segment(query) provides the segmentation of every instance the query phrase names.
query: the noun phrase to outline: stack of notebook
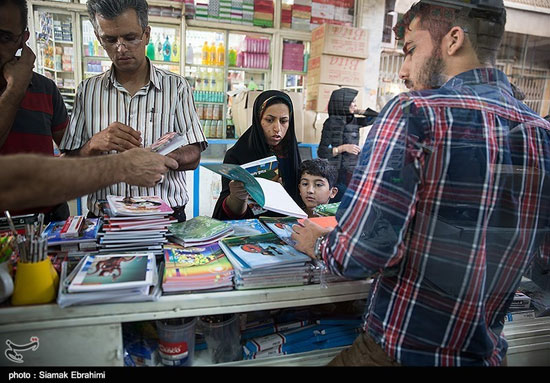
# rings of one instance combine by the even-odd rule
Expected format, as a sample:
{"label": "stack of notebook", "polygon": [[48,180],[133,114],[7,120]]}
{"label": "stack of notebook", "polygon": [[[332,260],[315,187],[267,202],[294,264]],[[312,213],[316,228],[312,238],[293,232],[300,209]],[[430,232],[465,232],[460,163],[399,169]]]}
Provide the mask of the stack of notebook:
{"label": "stack of notebook", "polygon": [[282,240],[275,233],[266,233],[266,234],[238,237],[224,238],[219,242],[220,246],[233,266],[235,272],[234,283],[236,289],[247,289],[292,286],[307,284],[309,279],[310,269],[310,257],[296,250]]}
{"label": "stack of notebook", "polygon": [[233,233],[233,229],[231,225],[223,221],[204,216],[198,216],[184,222],[171,224],[169,228],[169,240],[186,247],[191,246],[200,246],[213,243]]}
{"label": "stack of notebook", "polygon": [[165,268],[162,283],[162,288],[165,294],[188,292],[233,290],[233,267],[216,242],[205,246],[188,247],[172,244],[165,245],[164,252]]}
{"label": "stack of notebook", "polygon": [[162,255],[162,247],[167,241],[166,236],[169,226],[176,221],[170,215],[173,211],[167,203],[157,196],[146,196],[128,197],[108,195],[107,199],[108,205],[105,209],[104,223],[103,228],[99,235],[99,241],[100,253],[106,253],[136,251],[146,251],[158,255]]}
{"label": "stack of notebook", "polygon": [[68,263],[63,261],[60,283],[57,300],[58,304],[62,307],[81,304],[133,302],[157,300],[161,293],[155,257],[152,253],[130,253],[126,254],[113,254],[91,255],[82,258],[72,271],[68,273]]}

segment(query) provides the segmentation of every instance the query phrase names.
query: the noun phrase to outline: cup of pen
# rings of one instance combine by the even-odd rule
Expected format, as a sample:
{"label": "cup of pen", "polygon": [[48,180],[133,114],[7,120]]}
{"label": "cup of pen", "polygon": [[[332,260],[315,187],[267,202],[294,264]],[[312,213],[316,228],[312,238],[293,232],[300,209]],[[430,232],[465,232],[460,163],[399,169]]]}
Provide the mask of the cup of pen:
{"label": "cup of pen", "polygon": [[59,281],[59,277],[47,254],[47,238],[42,236],[34,237],[28,237],[18,236],[18,241],[19,259],[17,263],[15,275],[14,289],[11,301],[12,305],[25,305],[49,303],[55,300]]}

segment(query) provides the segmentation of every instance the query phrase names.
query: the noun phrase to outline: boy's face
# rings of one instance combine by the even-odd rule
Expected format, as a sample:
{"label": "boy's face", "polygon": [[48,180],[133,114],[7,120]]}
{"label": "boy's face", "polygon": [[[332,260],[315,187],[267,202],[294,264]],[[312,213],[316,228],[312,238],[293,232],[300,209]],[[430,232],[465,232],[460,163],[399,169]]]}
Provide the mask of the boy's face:
{"label": "boy's face", "polygon": [[306,172],[304,172],[301,177],[299,188],[300,195],[307,208],[313,208],[319,205],[328,203],[330,199],[336,195],[338,190],[336,187],[330,187],[328,180],[322,176],[312,175]]}

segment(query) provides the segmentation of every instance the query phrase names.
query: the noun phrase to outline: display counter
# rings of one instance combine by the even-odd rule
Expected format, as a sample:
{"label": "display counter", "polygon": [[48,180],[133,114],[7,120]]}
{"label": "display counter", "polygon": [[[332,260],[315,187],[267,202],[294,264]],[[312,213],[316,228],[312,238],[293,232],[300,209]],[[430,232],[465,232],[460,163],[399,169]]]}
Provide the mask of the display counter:
{"label": "display counter", "polygon": [[[18,366],[123,366],[122,323],[170,318],[187,317],[228,313],[236,313],[349,301],[366,298],[370,285],[370,281],[335,282],[327,286],[317,285],[309,285],[283,288],[248,290],[163,296],[155,302],[132,303],[61,307],[56,304],[10,307],[0,308],[0,344],[5,345],[7,341],[17,345],[31,344],[32,339],[38,339],[39,344],[37,348],[20,352],[23,362]],[[339,350],[335,349],[321,352],[306,353],[317,357],[306,358],[312,362],[321,361],[320,354],[328,358]],[[0,360],[0,366],[13,366],[18,365],[3,356]]]}

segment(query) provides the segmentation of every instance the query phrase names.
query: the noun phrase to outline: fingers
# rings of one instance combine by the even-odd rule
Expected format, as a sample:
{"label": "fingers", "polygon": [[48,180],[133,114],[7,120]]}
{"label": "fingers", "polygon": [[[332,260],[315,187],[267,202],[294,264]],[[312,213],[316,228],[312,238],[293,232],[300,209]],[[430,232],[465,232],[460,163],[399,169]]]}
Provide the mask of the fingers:
{"label": "fingers", "polygon": [[233,197],[243,201],[248,199],[248,193],[245,188],[243,183],[241,182],[232,180],[229,184],[230,192],[230,193]]}
{"label": "fingers", "polygon": [[104,130],[94,135],[90,141],[91,150],[95,152],[103,152],[115,150],[119,152],[141,147],[141,133],[135,130],[130,127],[119,122],[115,122],[111,124]]}

